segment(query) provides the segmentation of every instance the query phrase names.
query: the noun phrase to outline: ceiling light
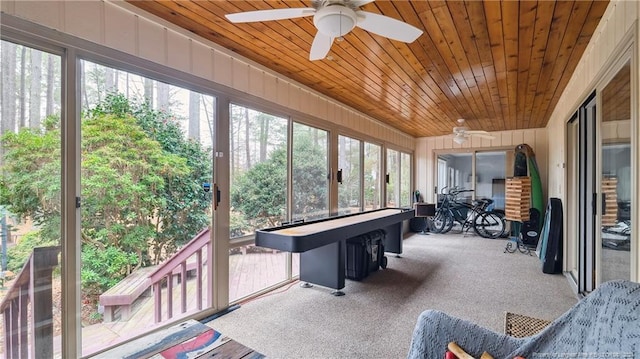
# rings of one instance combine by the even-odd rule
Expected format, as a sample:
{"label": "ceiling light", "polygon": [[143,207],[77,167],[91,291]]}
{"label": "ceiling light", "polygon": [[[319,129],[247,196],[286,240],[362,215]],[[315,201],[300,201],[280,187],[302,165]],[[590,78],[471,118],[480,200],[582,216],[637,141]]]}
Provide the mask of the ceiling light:
{"label": "ceiling light", "polygon": [[321,8],[316,13],[314,17],[314,24],[320,32],[333,38],[341,37],[348,33],[355,27],[357,19],[355,11],[345,6],[337,4],[339,5],[332,5]]}
{"label": "ceiling light", "polygon": [[466,140],[466,138],[464,136],[456,135],[453,139],[454,142],[460,145],[464,143]]}

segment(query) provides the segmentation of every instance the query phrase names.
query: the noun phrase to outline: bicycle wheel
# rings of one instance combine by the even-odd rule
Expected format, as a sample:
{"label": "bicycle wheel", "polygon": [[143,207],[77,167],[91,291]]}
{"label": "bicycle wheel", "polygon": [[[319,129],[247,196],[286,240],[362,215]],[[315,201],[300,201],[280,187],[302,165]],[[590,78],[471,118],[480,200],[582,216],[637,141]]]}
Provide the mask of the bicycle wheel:
{"label": "bicycle wheel", "polygon": [[453,220],[448,210],[439,209],[436,213],[432,220],[433,226],[432,226],[434,233],[447,233],[451,228],[453,224]]}
{"label": "bicycle wheel", "polygon": [[490,212],[484,212],[478,215],[474,223],[474,231],[482,237],[494,239],[500,237],[504,234],[506,225],[505,221],[503,216],[498,213],[492,211]]}

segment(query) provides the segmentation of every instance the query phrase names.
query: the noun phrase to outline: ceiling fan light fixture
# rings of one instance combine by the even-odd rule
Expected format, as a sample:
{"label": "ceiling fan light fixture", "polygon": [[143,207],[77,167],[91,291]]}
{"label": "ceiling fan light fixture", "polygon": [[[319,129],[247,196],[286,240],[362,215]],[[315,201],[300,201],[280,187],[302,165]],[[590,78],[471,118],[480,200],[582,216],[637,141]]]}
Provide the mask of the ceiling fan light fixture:
{"label": "ceiling fan light fixture", "polygon": [[457,136],[453,137],[453,141],[457,144],[461,145],[462,144],[466,141],[466,139],[465,137],[460,135],[455,135]]}
{"label": "ceiling fan light fixture", "polygon": [[351,31],[355,26],[357,22],[357,19],[355,11],[343,5],[330,5],[318,10],[314,16],[314,24],[319,31],[324,34],[333,38],[342,37]]}

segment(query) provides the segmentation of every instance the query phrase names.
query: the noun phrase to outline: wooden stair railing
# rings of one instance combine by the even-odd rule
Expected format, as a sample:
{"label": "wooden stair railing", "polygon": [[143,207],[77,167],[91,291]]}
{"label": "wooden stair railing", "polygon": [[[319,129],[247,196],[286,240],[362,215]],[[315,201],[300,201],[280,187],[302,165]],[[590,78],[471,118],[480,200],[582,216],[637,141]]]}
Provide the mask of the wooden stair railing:
{"label": "wooden stair railing", "polygon": [[[41,247],[34,248],[31,255],[9,289],[6,296],[0,304],[0,311],[4,316],[5,358],[19,358],[38,357],[49,358],[54,356],[53,349],[53,313],[52,290],[52,271],[58,264],[58,254],[60,250],[59,246]],[[31,303],[31,316],[29,316],[28,308]]]}
{"label": "wooden stair railing", "polygon": [[[174,283],[173,279],[177,270],[180,281],[181,314],[187,312],[187,284],[188,260],[195,254],[196,290],[196,310],[202,310],[203,306],[203,286],[202,282],[203,278],[203,248],[207,254],[206,249],[210,242],[210,228],[205,228],[199,233],[187,244],[149,275],[152,284],[154,301],[154,317],[155,323],[159,323],[163,321],[162,316],[162,291],[163,283],[166,283],[166,306],[167,320],[173,318],[173,297]],[[210,284],[212,280],[207,280],[208,285],[207,292],[211,292]]]}

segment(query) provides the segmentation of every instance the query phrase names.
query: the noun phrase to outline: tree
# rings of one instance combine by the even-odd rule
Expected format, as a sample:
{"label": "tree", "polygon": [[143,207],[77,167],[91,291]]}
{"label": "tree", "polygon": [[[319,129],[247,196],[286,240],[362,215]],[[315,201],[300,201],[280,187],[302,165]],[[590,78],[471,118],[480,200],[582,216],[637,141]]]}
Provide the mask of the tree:
{"label": "tree", "polygon": [[[285,143],[272,152],[269,158],[262,162],[256,164],[244,173],[236,175],[231,195],[232,218],[235,213],[241,213],[245,221],[236,222],[242,224],[250,223],[252,228],[257,228],[276,225],[286,218],[287,188],[287,149]],[[307,132],[298,132],[294,138],[293,191],[293,214],[300,215],[326,210],[327,196],[327,186],[326,157],[322,146],[314,145],[314,136]],[[241,232],[242,228],[238,227],[232,227],[232,232]]]}
{"label": "tree", "polygon": [[260,125],[260,129],[259,138],[260,144],[259,161],[262,162],[266,160],[268,143],[269,135],[269,129],[270,120],[272,117],[261,113],[258,118]]}
{"label": "tree", "polygon": [[36,128],[40,127],[41,123],[41,102],[42,80],[42,52],[38,50],[32,49],[31,51],[31,63],[30,70],[31,74],[30,89],[29,126]]}
{"label": "tree", "polygon": [[7,41],[1,41],[2,51],[0,51],[1,65],[0,63],[1,79],[1,103],[0,101],[2,118],[0,120],[0,135],[15,130],[16,112],[16,102],[15,98],[16,94],[15,77],[16,73],[17,49],[17,45]]}
{"label": "tree", "polygon": [[188,131],[188,137],[192,139],[199,140],[200,136],[200,94],[191,90],[189,93],[189,108]]}
{"label": "tree", "polygon": [[162,201],[162,205],[153,210],[154,239],[149,248],[153,256],[150,260],[150,264],[157,264],[173,252],[176,247],[187,242],[196,234],[207,226],[208,220],[207,211],[210,205],[210,199],[202,190],[202,183],[211,181],[212,173],[210,151],[206,151],[198,141],[186,139],[176,118],[169,112],[152,109],[148,102],[132,103],[121,94],[110,94],[104,102],[93,110],[93,114],[113,114],[117,116],[129,115],[134,117],[138,124],[149,138],[158,142],[164,152],[177,156],[185,161],[187,171],[178,175],[162,174],[163,184],[156,189],[156,196]]}
{"label": "tree", "polygon": [[[170,114],[154,111],[147,104],[133,105],[122,95],[112,94],[84,116],[82,123],[82,227],[83,287],[91,291],[104,290],[130,272],[135,266],[155,264],[172,253],[175,247],[187,241],[206,226],[208,221],[206,211],[210,202],[201,189],[202,180],[211,178],[210,158],[197,142],[185,140],[176,121]],[[50,117],[45,120],[43,129],[23,128],[17,133],[7,133],[1,139],[7,151],[0,189],[0,204],[18,216],[32,218],[39,228],[42,238],[59,240],[60,216],[60,136],[59,119]]]}
{"label": "tree", "polygon": [[2,144],[5,149],[4,162],[0,187],[0,205],[5,205],[10,212],[21,217],[30,217],[40,229],[41,235],[49,240],[57,240],[59,236],[60,220],[60,139],[59,118],[51,117],[45,120],[45,129],[22,128],[17,133],[13,132],[5,133],[2,137]]}
{"label": "tree", "polygon": [[251,161],[250,140],[250,135],[251,131],[250,130],[251,128],[249,114],[249,109],[245,107],[244,111],[245,131],[245,148],[246,156],[244,169],[252,168],[251,167]]}
{"label": "tree", "polygon": [[252,220],[255,227],[266,226],[274,226],[279,221],[285,218],[287,166],[286,155],[286,148],[282,148],[275,151],[269,159],[254,166],[248,171],[238,177],[237,181],[234,185],[231,194],[231,202],[232,210],[241,212],[244,216],[245,220]]}
{"label": "tree", "polygon": [[20,46],[20,59],[19,57],[20,64],[20,68],[19,75],[20,73],[19,90],[19,94],[18,96],[20,113],[19,120],[18,128],[26,127],[26,104],[27,100],[26,87],[26,52],[27,48],[24,46]]}
{"label": "tree", "polygon": [[170,105],[170,92],[169,85],[165,83],[161,82],[157,82],[157,109],[164,110],[165,110],[169,109]]}
{"label": "tree", "polygon": [[301,124],[294,124],[293,135],[293,157],[292,161],[293,195],[293,212],[296,217],[314,218],[326,215],[328,200],[327,140],[327,132]]}
{"label": "tree", "polygon": [[47,57],[47,69],[46,92],[46,100],[45,113],[46,117],[54,115],[54,93],[56,74],[57,72],[54,67],[54,55],[48,54]]}

